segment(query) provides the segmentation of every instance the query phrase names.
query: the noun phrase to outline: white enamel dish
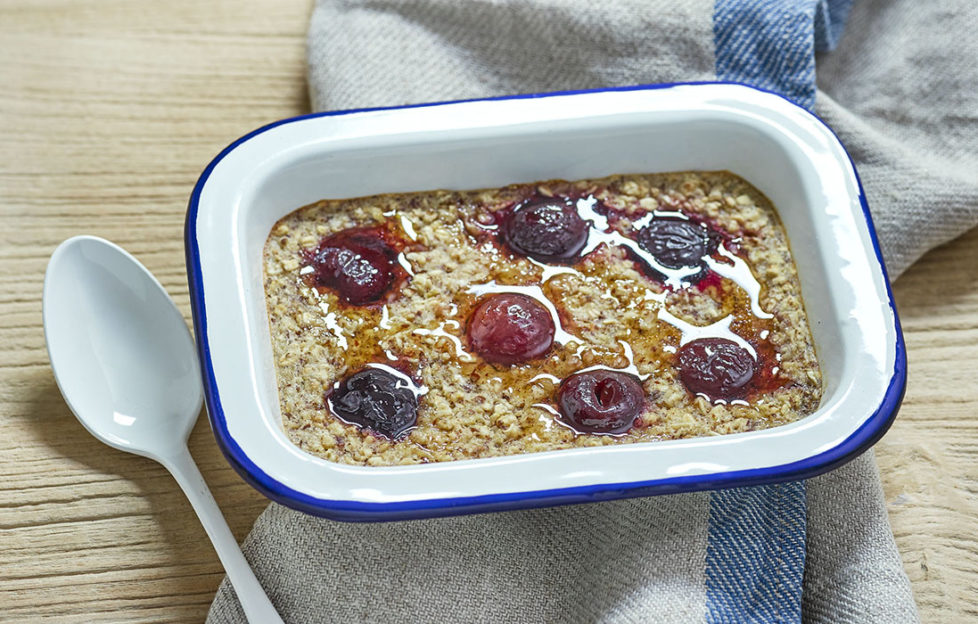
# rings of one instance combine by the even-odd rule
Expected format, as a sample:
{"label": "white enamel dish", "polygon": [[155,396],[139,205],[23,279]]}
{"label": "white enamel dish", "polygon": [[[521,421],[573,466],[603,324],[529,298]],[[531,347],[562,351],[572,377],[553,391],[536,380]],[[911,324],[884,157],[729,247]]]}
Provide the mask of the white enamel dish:
{"label": "white enamel dish", "polygon": [[[191,196],[186,227],[186,252],[195,328],[211,425],[224,454],[242,476],[271,499],[307,512],[340,520],[386,520],[456,514],[768,483],[811,477],[848,461],[875,443],[894,419],[906,384],[905,348],[872,224],[854,166],[836,136],[814,115],[776,95],[734,83],[664,85],[311,115],[277,122],[247,135],[224,150],[205,170]],[[823,375],[825,395],[817,412],[796,423],[764,431],[676,441],[632,444],[403,467],[356,467],[329,462],[301,451],[288,440],[282,429],[264,297],[261,264],[263,245],[276,220],[316,200],[437,189],[477,189],[557,178],[572,180],[613,174],[726,169],[745,178],[772,199],[788,231]]]}

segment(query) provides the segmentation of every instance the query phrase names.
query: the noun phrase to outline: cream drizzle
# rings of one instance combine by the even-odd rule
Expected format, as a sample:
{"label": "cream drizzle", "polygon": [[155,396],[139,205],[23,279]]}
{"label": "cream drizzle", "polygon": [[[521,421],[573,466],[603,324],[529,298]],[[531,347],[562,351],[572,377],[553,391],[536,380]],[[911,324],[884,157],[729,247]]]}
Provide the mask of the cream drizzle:
{"label": "cream drizzle", "polygon": [[554,384],[561,384],[561,379],[554,375],[547,373],[539,373],[528,381],[528,383],[534,383],[543,380],[548,381]]}
{"label": "cream drizzle", "polygon": [[412,241],[417,242],[418,237],[414,229],[413,223],[402,213],[397,216],[399,216],[401,225],[403,230],[406,234]]}
{"label": "cream drizzle", "polygon": [[[373,362],[366,364],[365,368],[375,368],[386,372],[394,376],[397,380],[395,387],[399,389],[404,388],[412,392],[416,398],[423,396],[428,393],[429,388],[423,384],[418,384],[409,376],[396,368],[380,363]],[[338,388],[341,381],[334,382],[334,389]]]}
{"label": "cream drizzle", "polygon": [[[593,251],[602,244],[619,246],[627,249],[657,272],[665,277],[665,284],[674,289],[680,289],[688,286],[687,278],[700,272],[701,268],[697,266],[674,269],[659,264],[652,254],[641,248],[636,241],[611,228],[607,217],[596,211],[597,199],[591,196],[577,200],[578,213],[586,220],[590,220],[592,224],[587,243],[581,253],[582,257]],[[663,213],[651,213],[655,216]]]}
{"label": "cream drizzle", "polygon": [[680,347],[694,340],[702,338],[722,338],[730,340],[747,350],[757,360],[757,352],[749,342],[730,330],[730,325],[734,317],[729,315],[707,326],[696,326],[679,319],[663,308],[658,311],[658,318],[681,331]]}
{"label": "cream drizzle", "polygon": [[404,252],[399,252],[396,259],[398,263],[410,276],[414,277],[415,275],[413,268],[407,259]]}
{"label": "cream drizzle", "polygon": [[551,405],[544,403],[533,403],[530,407],[538,408],[546,412],[550,417],[541,415],[538,420],[543,426],[545,431],[550,431],[555,423],[564,424],[560,422],[560,414],[558,410]]}
{"label": "cream drizzle", "polygon": [[327,328],[334,336],[340,349],[347,350],[349,345],[343,329],[337,322],[336,313],[330,310],[327,301],[319,300],[319,306],[324,315],[323,319]]}
{"label": "cream drizzle", "polygon": [[748,294],[752,313],[759,319],[770,319],[774,316],[761,308],[759,300],[761,288],[760,284],[745,261],[728,250],[721,244],[717,251],[733,263],[719,262],[708,256],[703,258],[708,267],[722,277],[732,280]]}
{"label": "cream drizzle", "polygon": [[439,323],[438,327],[434,329],[429,329],[419,328],[412,330],[413,334],[424,336],[434,336],[440,338],[446,338],[454,345],[457,358],[465,362],[470,362],[474,361],[473,356],[466,351],[459,337],[444,330],[446,326],[451,327],[457,330],[461,328],[458,321],[450,319]]}
{"label": "cream drizzle", "polygon": [[[611,228],[607,217],[596,211],[597,199],[591,196],[577,200],[578,211],[582,218],[592,223],[588,241],[581,253],[582,258],[602,244],[617,245],[624,247],[666,278],[664,283],[671,288],[678,289],[689,286],[687,278],[702,271],[700,266],[673,269],[659,264],[651,254],[646,251],[634,240],[625,236]],[[707,267],[722,277],[729,279],[742,288],[749,296],[752,313],[759,319],[768,319],[774,316],[763,310],[759,301],[761,286],[748,264],[721,244],[716,251],[730,262],[721,262],[704,255],[703,260]],[[687,215],[678,211],[652,211],[631,222],[636,231],[648,225],[655,218],[663,217],[689,219]]]}
{"label": "cream drizzle", "polygon": [[381,329],[388,330],[392,329],[392,326],[388,307],[386,304],[382,306],[381,318],[378,325]]}

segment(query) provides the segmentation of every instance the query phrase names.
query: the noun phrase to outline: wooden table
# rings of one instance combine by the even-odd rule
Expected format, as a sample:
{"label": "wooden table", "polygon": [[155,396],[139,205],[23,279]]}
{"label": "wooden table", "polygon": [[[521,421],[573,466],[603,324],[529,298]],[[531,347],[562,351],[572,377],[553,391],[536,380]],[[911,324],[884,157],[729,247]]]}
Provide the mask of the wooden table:
{"label": "wooden table", "polygon": [[[306,112],[304,41],[311,1],[231,0],[146,2],[117,0],[4,0],[0,5],[0,215],[0,480],[0,621],[117,622],[201,622],[223,572],[200,525],[170,476],[153,462],[111,450],[88,435],[63,404],[49,368],[41,326],[41,283],[48,256],[61,240],[78,233],[105,236],[130,250],[156,274],[189,319],[182,236],[186,200],[204,164],[231,140],[269,121]],[[945,622],[978,614],[978,424],[978,230],[924,257],[895,286],[909,346],[911,379],[901,416],[877,449],[894,531],[925,622]],[[242,539],[267,502],[229,468],[216,447],[204,418],[192,434],[191,449],[238,538]]]}

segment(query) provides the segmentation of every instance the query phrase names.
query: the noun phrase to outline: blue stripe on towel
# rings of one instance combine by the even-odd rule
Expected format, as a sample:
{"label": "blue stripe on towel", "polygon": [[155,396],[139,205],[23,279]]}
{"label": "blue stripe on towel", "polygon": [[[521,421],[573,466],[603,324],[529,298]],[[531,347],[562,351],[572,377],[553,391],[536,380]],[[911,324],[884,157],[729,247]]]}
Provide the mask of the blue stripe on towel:
{"label": "blue stripe on towel", "polygon": [[843,31],[846,20],[854,0],[820,0],[817,5],[815,19],[814,32],[815,50],[820,51],[828,51],[835,48]]}
{"label": "blue stripe on towel", "polygon": [[814,78],[814,21],[818,0],[716,0],[714,10],[715,68],[718,79],[740,81],[780,93],[808,109],[814,104],[815,87]]}
{"label": "blue stripe on towel", "polygon": [[806,500],[804,481],[784,484],[719,491],[711,495],[708,541],[706,562],[707,606],[706,623],[711,624],[801,622],[801,592],[805,555]]}
{"label": "blue stripe on towel", "polygon": [[[706,623],[711,624],[733,624],[801,621],[801,599],[805,560],[806,510],[805,483],[792,483],[714,492],[711,496],[706,568],[707,604]],[[852,0],[714,0],[715,71],[718,79],[743,82],[778,92],[807,108],[813,108],[815,99],[815,50],[831,50],[840,37]]]}

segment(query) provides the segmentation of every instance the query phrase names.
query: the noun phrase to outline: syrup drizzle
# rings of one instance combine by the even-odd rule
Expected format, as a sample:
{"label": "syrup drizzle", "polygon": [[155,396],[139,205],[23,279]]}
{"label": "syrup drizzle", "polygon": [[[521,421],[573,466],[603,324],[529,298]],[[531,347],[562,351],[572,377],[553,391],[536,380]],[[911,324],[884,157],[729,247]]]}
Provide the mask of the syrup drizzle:
{"label": "syrup drizzle", "polygon": [[[705,270],[702,266],[672,268],[662,265],[635,240],[618,229],[622,214],[601,204],[592,194],[574,200],[580,215],[590,226],[587,243],[579,256],[581,260],[602,246],[624,248],[632,259],[645,264],[661,276],[665,291],[657,292],[647,288],[639,288],[639,295],[620,305],[626,310],[651,303],[656,319],[679,331],[678,346],[665,339],[660,350],[670,355],[689,341],[706,337],[726,338],[747,349],[756,360],[771,359],[768,376],[777,376],[781,357],[768,341],[770,332],[767,326],[773,316],[760,306],[761,286],[747,262],[730,250],[724,241],[717,246],[718,258],[707,256],[701,259],[707,270],[736,284],[747,296],[750,306],[736,306],[754,318],[748,324],[753,330],[749,340],[732,329],[732,324],[740,329],[746,324],[740,313],[730,314],[707,326],[697,326],[678,318],[667,309],[668,292],[688,288],[695,283],[703,290],[706,281],[689,279]],[[549,311],[555,327],[554,343],[560,347],[576,344],[574,354],[578,359],[590,350],[599,361],[609,357],[628,362],[622,367],[599,363],[570,371],[554,370],[560,374],[604,369],[628,373],[645,382],[653,373],[640,371],[630,341],[617,338],[621,350],[616,356],[572,333],[562,320],[558,308],[544,292],[551,280],[561,276],[569,276],[592,284],[601,282],[601,278],[584,273],[574,264],[552,264],[529,258],[524,258],[541,272],[535,283],[506,284],[505,270],[486,283],[469,286],[464,292],[463,306],[454,303],[434,328],[414,328],[412,334],[448,340],[452,346],[454,360],[471,372],[488,366],[467,350],[463,333],[471,306],[464,301],[490,294],[512,292],[532,297]],[[332,310],[319,291],[319,304],[326,328],[336,340],[336,347],[348,354],[347,363],[354,369],[356,364],[382,367],[414,384],[408,376],[394,368],[369,359],[399,363],[416,359],[414,354],[399,354],[380,347],[381,331],[393,331],[394,325],[387,302],[373,309],[355,310],[341,305],[338,310]],[[506,251],[496,242],[500,220],[512,210],[512,206],[474,220],[477,227],[488,235],[488,241],[477,236],[476,247],[490,256],[506,255]],[[535,370],[525,366],[513,366],[497,380],[508,387],[533,384],[558,386],[562,380],[560,376],[547,372],[538,372],[527,380],[526,373]],[[417,245],[418,234],[411,220],[400,210],[384,212],[390,228]],[[688,215],[678,210],[642,211],[628,217],[631,231],[637,231],[659,217],[690,219]],[[539,419],[546,430],[560,414],[553,404],[535,403],[531,405],[545,411]],[[345,331],[337,321],[337,314],[358,316],[357,330]],[[416,271],[401,248],[395,260],[408,276],[415,277]],[[599,297],[617,301],[608,285]],[[311,272],[313,267],[303,266],[299,272],[302,277]],[[757,340],[765,342],[762,349],[754,348]],[[634,327],[625,331],[626,339],[634,333]],[[356,354],[352,354],[351,341],[357,345]]]}
{"label": "syrup drizzle", "polygon": [[622,340],[617,341],[622,347],[624,352],[624,356],[629,363],[624,367],[618,368],[600,364],[591,366],[576,372],[587,372],[597,370],[604,370],[628,373],[636,377],[641,381],[644,381],[651,377],[651,373],[641,373],[634,361],[634,354],[630,345]]}

